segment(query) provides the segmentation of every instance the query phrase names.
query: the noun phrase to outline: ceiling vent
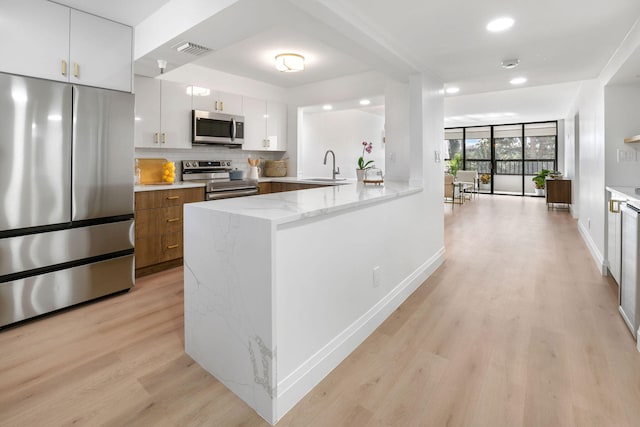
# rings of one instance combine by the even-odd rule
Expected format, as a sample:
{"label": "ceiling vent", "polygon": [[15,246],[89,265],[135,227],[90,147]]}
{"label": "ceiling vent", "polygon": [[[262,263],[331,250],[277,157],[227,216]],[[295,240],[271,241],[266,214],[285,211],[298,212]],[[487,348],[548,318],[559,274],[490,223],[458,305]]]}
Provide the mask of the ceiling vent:
{"label": "ceiling vent", "polygon": [[516,58],[512,59],[503,60],[501,63],[501,66],[506,69],[512,69],[518,66],[520,62],[520,60]]}
{"label": "ceiling vent", "polygon": [[211,49],[194,43],[188,42],[181,42],[173,47],[179,52],[186,53],[198,56],[202,55],[211,51]]}

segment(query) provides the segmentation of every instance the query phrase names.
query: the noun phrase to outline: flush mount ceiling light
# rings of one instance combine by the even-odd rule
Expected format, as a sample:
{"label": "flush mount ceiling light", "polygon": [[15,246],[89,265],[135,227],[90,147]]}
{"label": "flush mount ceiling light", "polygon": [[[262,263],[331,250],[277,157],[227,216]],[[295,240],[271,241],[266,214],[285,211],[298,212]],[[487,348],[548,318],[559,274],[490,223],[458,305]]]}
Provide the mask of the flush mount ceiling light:
{"label": "flush mount ceiling light", "polygon": [[363,99],[359,101],[359,104],[363,106],[367,106],[371,104],[371,101],[367,99]]}
{"label": "flush mount ceiling light", "polygon": [[510,28],[514,25],[514,19],[507,17],[502,17],[491,21],[487,24],[486,29],[491,32],[499,32],[504,31]]}
{"label": "flush mount ceiling light", "polygon": [[330,105],[326,104],[328,105],[323,105],[323,110],[328,111],[332,110],[333,109],[332,105]]}
{"label": "flush mount ceiling light", "polygon": [[518,66],[520,61],[516,58],[512,59],[507,59],[502,61],[501,64],[502,68],[508,69],[512,69]]}
{"label": "flush mount ceiling light", "polygon": [[523,84],[527,82],[527,78],[523,77],[518,77],[510,80],[510,83],[513,85],[519,85]]}
{"label": "flush mount ceiling light", "polygon": [[452,86],[447,88],[446,87],[445,92],[448,94],[455,94],[459,92],[461,90],[457,87],[454,87]]}
{"label": "flush mount ceiling light", "polygon": [[302,55],[291,53],[284,53],[275,56],[276,63],[276,67],[279,71],[286,72],[294,72],[303,71],[305,68],[305,59]]}

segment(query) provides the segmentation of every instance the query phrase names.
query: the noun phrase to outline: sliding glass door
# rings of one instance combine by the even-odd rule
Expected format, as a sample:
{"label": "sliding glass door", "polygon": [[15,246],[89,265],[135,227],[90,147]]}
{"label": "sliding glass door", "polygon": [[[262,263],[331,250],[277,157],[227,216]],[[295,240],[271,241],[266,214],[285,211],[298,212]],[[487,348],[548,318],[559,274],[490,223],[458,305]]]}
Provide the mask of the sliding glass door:
{"label": "sliding glass door", "polygon": [[538,171],[544,169],[557,170],[557,121],[547,122],[453,128],[445,129],[444,158],[452,162],[459,153],[460,170],[477,170],[480,177],[480,192],[487,193],[518,195],[531,195],[535,194],[532,178]]}

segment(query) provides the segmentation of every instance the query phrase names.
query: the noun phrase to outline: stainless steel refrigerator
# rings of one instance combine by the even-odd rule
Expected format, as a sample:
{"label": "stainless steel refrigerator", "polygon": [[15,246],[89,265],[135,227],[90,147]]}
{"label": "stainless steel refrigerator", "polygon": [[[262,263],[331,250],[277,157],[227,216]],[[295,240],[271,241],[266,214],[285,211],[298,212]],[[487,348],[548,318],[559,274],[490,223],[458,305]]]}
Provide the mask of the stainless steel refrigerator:
{"label": "stainless steel refrigerator", "polygon": [[132,168],[134,124],[134,100],[131,94],[0,73],[0,327],[109,294],[129,289],[133,284],[133,179]]}

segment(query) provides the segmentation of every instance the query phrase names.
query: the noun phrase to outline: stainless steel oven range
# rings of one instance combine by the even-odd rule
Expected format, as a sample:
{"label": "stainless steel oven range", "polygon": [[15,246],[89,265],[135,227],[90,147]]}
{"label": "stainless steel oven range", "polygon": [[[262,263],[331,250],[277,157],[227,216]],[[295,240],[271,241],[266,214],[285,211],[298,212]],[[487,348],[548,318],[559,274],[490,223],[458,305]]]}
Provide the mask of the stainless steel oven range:
{"label": "stainless steel oven range", "polygon": [[209,161],[197,160],[182,161],[182,181],[203,182],[206,184],[205,189],[205,200],[213,200],[254,195],[259,194],[257,182],[249,180],[231,180],[229,172],[231,169],[231,160],[213,160]]}

